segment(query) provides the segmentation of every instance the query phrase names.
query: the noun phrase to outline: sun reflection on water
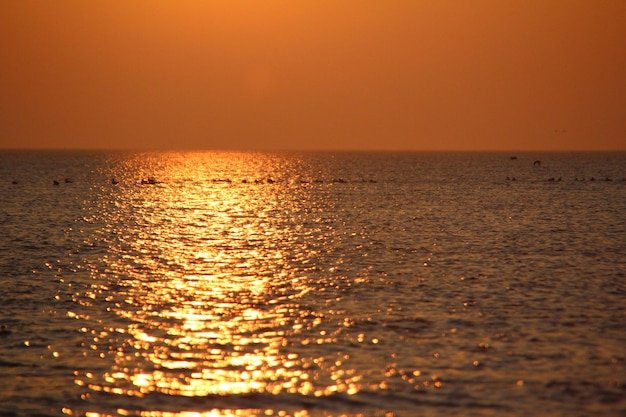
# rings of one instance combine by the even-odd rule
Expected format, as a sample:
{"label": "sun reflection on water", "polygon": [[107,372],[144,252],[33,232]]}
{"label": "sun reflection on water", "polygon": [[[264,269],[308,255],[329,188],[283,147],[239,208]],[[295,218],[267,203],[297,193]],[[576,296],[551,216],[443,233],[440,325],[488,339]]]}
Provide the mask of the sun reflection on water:
{"label": "sun reflection on water", "polygon": [[[332,343],[334,335],[314,331],[323,319],[323,314],[306,305],[306,295],[320,287],[308,279],[306,273],[315,251],[308,252],[302,241],[296,246],[293,241],[307,235],[293,232],[303,224],[298,218],[300,196],[293,192],[302,189],[279,179],[288,175],[280,164],[265,167],[271,180],[250,184],[247,179],[253,175],[244,159],[230,158],[229,179],[216,181],[192,161],[162,164],[155,177],[164,181],[147,185],[134,182],[121,189],[109,218],[106,234],[117,236],[103,260],[107,266],[103,275],[112,283],[107,305],[126,326],[96,335],[92,347],[115,359],[112,368],[104,373],[101,382],[85,377],[77,379],[77,384],[87,386],[93,391],[125,396],[145,396],[156,393],[172,396],[189,397],[240,395],[254,393],[276,395],[283,393],[315,397],[339,393],[356,394],[360,389],[360,375],[339,362],[330,363],[313,349],[309,355],[302,355],[302,347]],[[104,339],[112,343],[108,350],[100,347]],[[143,415],[171,415],[164,413]]]}

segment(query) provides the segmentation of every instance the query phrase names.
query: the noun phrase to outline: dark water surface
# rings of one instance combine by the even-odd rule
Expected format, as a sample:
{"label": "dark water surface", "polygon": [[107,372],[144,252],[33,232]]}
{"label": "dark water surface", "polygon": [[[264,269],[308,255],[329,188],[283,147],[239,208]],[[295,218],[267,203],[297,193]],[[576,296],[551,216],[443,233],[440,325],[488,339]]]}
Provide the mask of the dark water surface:
{"label": "dark water surface", "polygon": [[204,153],[14,152],[0,151],[0,415],[175,416],[280,415],[301,416],[617,416],[626,414],[626,153],[527,154],[477,153]]}

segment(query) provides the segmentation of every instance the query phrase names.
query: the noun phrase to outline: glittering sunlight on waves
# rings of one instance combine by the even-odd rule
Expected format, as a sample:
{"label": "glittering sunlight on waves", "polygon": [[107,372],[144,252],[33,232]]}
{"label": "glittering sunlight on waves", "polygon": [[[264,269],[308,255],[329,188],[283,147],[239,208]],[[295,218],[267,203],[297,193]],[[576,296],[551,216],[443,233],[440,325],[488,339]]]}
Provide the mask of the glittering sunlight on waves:
{"label": "glittering sunlight on waves", "polygon": [[[330,226],[323,207],[305,207],[301,202],[308,201],[307,188],[317,180],[303,167],[293,166],[294,161],[277,158],[258,161],[253,156],[220,154],[217,161],[187,160],[156,161],[140,184],[128,175],[138,169],[131,166],[116,176],[118,184],[108,200],[102,200],[96,209],[107,216],[103,239],[113,237],[108,254],[89,267],[109,283],[96,285],[89,291],[107,299],[109,311],[118,315],[116,328],[83,328],[95,336],[88,349],[109,357],[112,367],[99,378],[90,375],[78,375],[77,383],[87,385],[91,390],[126,396],[144,396],[156,393],[171,396],[199,397],[262,393],[277,395],[284,393],[315,397],[338,393],[355,394],[360,390],[361,376],[343,362],[350,356],[340,352],[329,364],[326,355],[301,355],[305,345],[332,343],[334,335],[315,330],[325,317],[321,310],[302,299],[309,291],[322,291],[342,283],[312,281],[306,272],[316,268],[314,260],[322,255]],[[106,349],[107,339],[115,341],[115,350]],[[349,326],[349,318],[343,319],[340,328]],[[78,298],[87,299],[89,294],[78,294]]]}

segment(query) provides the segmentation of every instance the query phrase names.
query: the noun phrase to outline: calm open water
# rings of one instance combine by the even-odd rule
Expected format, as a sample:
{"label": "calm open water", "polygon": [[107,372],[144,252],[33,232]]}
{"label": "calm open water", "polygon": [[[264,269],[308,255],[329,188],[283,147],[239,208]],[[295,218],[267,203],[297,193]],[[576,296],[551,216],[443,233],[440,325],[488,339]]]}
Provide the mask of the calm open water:
{"label": "calm open water", "polygon": [[0,151],[0,416],[84,415],[89,416],[372,416],[624,416],[626,408],[626,153],[527,154],[475,153],[229,153],[16,152]]}

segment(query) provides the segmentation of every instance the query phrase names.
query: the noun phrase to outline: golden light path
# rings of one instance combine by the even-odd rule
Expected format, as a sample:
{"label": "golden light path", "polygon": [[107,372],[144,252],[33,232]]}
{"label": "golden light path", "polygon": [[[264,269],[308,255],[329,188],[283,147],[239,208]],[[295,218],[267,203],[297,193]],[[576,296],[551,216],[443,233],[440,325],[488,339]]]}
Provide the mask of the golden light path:
{"label": "golden light path", "polygon": [[[103,260],[107,269],[97,273],[94,292],[106,295],[110,312],[115,312],[117,325],[99,331],[84,329],[95,334],[90,349],[113,359],[113,364],[100,379],[91,375],[78,375],[76,383],[94,392],[136,397],[158,394],[174,397],[228,396],[249,394],[325,396],[337,393],[354,394],[359,392],[361,376],[343,364],[349,355],[338,351],[335,360],[329,362],[328,355],[311,346],[334,343],[336,335],[316,328],[324,321],[324,315],[307,305],[306,294],[325,289],[308,278],[307,269],[317,253],[306,244],[306,239],[319,239],[315,231],[322,227],[319,215],[304,231],[299,200],[307,196],[294,195],[294,187],[280,176],[292,173],[293,167],[269,166],[263,178],[249,161],[223,156],[219,162],[231,164],[228,171],[235,179],[215,178],[196,161],[162,161],[153,175],[164,182],[151,185],[128,184],[106,204],[108,220],[106,235],[117,236]],[[117,413],[147,416],[188,416],[241,415],[233,410],[223,409],[204,412],[126,410],[122,408]],[[351,324],[344,318],[336,333]],[[127,183],[136,169],[126,172]],[[103,287],[102,279],[110,283]]]}

